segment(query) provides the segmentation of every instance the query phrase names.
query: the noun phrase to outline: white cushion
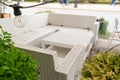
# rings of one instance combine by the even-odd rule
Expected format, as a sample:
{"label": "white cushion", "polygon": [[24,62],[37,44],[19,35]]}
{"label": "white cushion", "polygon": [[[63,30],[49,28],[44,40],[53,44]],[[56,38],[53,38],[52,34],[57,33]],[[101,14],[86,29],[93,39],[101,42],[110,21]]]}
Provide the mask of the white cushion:
{"label": "white cushion", "polygon": [[[16,35],[12,37],[12,39],[15,43],[26,44],[31,44],[35,43],[32,41],[36,41],[34,40],[39,39],[39,43],[40,41],[40,40],[46,36],[51,34],[55,32],[57,30],[55,29],[54,29],[50,28],[52,29],[41,27],[39,28],[38,28],[34,30],[30,30],[26,32],[19,34]],[[33,42],[33,43],[32,43],[32,42]]]}
{"label": "white cushion", "polygon": [[87,28],[91,29],[94,24],[96,20],[96,16],[81,15],[67,14],[54,13],[52,13],[54,14],[49,14],[49,24],[61,26],[72,27],[86,28]]}

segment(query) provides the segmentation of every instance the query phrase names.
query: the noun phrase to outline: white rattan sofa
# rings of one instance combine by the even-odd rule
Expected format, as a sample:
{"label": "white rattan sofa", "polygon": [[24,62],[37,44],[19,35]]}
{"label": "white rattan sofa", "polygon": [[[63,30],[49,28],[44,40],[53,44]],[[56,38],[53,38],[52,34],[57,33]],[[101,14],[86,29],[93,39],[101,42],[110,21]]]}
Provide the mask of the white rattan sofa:
{"label": "white rattan sofa", "polygon": [[[96,24],[96,17],[94,16],[81,15],[65,14],[51,13],[53,14],[44,13],[40,13],[42,14],[38,14],[27,16],[25,16],[26,22],[26,24],[24,28],[18,28],[14,25],[14,21],[11,17],[11,19],[0,19],[0,24],[4,29],[5,30],[12,34],[12,38],[15,43],[15,46],[24,50],[28,53],[32,54],[32,56],[33,58],[38,60],[39,64],[40,78],[40,80],[74,80],[79,79],[77,75],[77,73],[82,67],[82,65],[88,55],[91,48],[95,43],[97,39],[98,34],[98,30],[99,26],[100,25]],[[56,46],[51,45],[47,48],[45,49],[41,49],[43,40],[55,34],[60,31],[64,31],[63,30],[71,31],[72,30],[76,30],[76,32],[80,32],[84,30],[87,32],[85,33],[89,32],[92,34],[93,34],[91,39],[88,43],[87,46],[83,46],[85,45],[80,43],[77,44],[77,43],[71,46],[67,53],[64,57],[60,57],[57,51]],[[66,52],[67,48],[64,47],[63,51],[61,52]],[[83,35],[83,39],[84,38],[84,34],[78,34],[74,36]],[[61,46],[57,45],[60,47],[63,47]],[[75,38],[78,39],[80,38]],[[60,50],[62,50],[61,48]]]}

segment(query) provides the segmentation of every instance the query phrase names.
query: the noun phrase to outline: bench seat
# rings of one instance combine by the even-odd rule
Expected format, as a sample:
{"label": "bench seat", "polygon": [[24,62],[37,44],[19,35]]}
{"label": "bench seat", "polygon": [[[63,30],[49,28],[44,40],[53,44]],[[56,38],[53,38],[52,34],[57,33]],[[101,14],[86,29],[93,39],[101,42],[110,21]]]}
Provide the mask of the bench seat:
{"label": "bench seat", "polygon": [[41,27],[33,30],[30,30],[26,32],[19,34],[13,36],[12,39],[15,43],[24,44],[31,45],[32,46],[41,47],[41,39],[51,34],[56,32],[56,29],[52,28],[45,27]]}

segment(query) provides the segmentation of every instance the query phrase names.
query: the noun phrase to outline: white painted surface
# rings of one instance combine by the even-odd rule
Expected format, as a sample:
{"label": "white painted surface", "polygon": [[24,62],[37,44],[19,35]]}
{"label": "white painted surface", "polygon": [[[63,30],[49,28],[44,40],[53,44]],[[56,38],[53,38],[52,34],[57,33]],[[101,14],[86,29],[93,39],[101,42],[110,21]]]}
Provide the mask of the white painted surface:
{"label": "white painted surface", "polygon": [[76,30],[62,30],[60,31],[59,31],[43,39],[42,40],[43,45],[48,44],[58,46],[60,47],[71,48],[76,45],[79,44],[85,46],[83,47],[87,47],[87,46],[91,41],[93,37],[93,33],[91,31],[83,30],[78,30],[80,31]]}

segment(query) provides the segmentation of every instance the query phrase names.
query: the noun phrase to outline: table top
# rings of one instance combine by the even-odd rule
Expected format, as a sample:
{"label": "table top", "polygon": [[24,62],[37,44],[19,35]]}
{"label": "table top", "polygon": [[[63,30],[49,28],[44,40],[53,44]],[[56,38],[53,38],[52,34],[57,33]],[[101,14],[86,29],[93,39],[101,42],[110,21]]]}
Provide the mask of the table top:
{"label": "table top", "polygon": [[79,44],[85,46],[87,46],[92,38],[93,36],[93,35],[92,31],[82,30],[83,29],[79,30],[61,30],[51,35],[49,35],[49,36],[42,39],[42,43],[45,44],[49,44],[61,47],[70,48],[71,48],[75,45]]}

